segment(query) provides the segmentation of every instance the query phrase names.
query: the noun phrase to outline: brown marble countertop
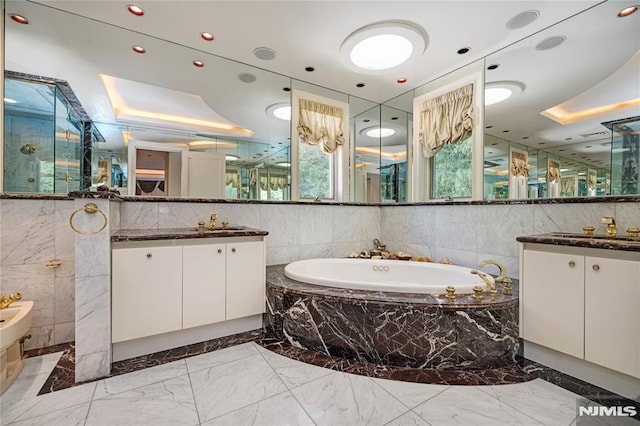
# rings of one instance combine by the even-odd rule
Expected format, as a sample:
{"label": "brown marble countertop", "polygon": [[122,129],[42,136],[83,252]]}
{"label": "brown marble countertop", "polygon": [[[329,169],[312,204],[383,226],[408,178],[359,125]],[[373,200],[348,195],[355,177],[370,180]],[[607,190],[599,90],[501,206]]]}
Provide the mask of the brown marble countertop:
{"label": "brown marble countertop", "polygon": [[156,240],[179,239],[210,238],[235,237],[260,236],[266,236],[269,232],[242,226],[231,226],[225,229],[219,227],[214,230],[193,228],[174,228],[152,229],[126,229],[115,232],[111,237],[111,242],[143,241]]}
{"label": "brown marble countertop", "polygon": [[595,235],[589,236],[581,234],[564,233],[556,232],[552,233],[524,236],[519,236],[515,239],[519,242],[542,244],[577,247],[640,252],[640,238],[631,238],[623,236],[611,237],[604,235]]}
{"label": "brown marble countertop", "polygon": [[286,292],[311,296],[320,296],[325,299],[346,303],[373,303],[380,304],[391,303],[396,304],[400,303],[418,306],[429,305],[437,305],[444,309],[460,310],[485,308],[489,305],[496,308],[518,302],[519,296],[518,280],[513,279],[513,289],[510,295],[497,294],[492,297],[484,292],[484,299],[478,301],[470,294],[460,294],[453,300],[447,299],[444,294],[439,294],[393,293],[395,292],[348,289],[309,284],[288,278],[284,273],[285,265],[267,266],[266,281],[268,285],[278,287]]}

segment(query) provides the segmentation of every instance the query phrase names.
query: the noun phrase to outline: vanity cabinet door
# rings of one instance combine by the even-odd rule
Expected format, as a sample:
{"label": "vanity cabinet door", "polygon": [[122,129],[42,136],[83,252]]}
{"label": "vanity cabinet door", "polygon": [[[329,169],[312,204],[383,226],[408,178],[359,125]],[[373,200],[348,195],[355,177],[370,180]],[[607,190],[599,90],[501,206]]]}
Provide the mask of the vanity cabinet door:
{"label": "vanity cabinet door", "polygon": [[182,247],[152,247],[148,248],[122,248],[112,250],[112,343],[179,330],[182,325]]}
{"label": "vanity cabinet door", "polygon": [[584,256],[553,253],[531,250],[524,250],[524,268],[522,288],[523,296],[521,309],[523,309],[523,335],[524,339],[579,358],[584,357]]}
{"label": "vanity cabinet door", "polygon": [[226,264],[226,244],[215,244],[213,245],[183,245],[183,328],[189,328],[219,322],[225,320],[225,286]]}
{"label": "vanity cabinet door", "polygon": [[636,261],[591,257],[586,257],[585,282],[585,360],[640,378],[640,262]]}
{"label": "vanity cabinet door", "polygon": [[265,284],[266,278],[264,241],[251,242],[227,243],[227,249],[227,316],[227,320],[245,317],[265,312]]}

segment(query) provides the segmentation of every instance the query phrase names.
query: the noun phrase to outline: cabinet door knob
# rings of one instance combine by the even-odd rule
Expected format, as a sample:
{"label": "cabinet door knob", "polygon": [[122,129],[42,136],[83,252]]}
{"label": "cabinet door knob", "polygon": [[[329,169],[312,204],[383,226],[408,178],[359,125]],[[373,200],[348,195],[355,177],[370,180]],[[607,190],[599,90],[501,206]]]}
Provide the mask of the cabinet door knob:
{"label": "cabinet door knob", "polygon": [[601,267],[597,264],[594,264],[592,267],[593,270],[598,271],[600,268]]}
{"label": "cabinet door knob", "polygon": [[236,252],[236,248],[232,248],[232,252],[235,253]]}
{"label": "cabinet door knob", "polygon": [[222,253],[222,249],[220,248],[216,251],[220,254]]}
{"label": "cabinet door knob", "polygon": [[575,267],[576,264],[575,261],[571,260],[573,261],[569,261],[568,265],[571,267]]}
{"label": "cabinet door knob", "polygon": [[146,256],[148,258],[152,258],[152,253],[147,253]]}

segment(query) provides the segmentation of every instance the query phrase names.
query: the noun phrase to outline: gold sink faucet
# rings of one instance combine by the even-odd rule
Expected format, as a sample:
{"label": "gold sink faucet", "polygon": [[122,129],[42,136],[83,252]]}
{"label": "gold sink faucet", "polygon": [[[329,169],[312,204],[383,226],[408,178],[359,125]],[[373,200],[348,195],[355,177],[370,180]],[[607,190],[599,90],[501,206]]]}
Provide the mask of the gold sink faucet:
{"label": "gold sink faucet", "polygon": [[13,293],[7,298],[5,294],[0,295],[0,309],[4,309],[8,307],[13,303],[22,299],[22,298],[21,294],[16,292],[17,293]]}
{"label": "gold sink faucet", "polygon": [[218,214],[212,214],[210,218],[209,228],[210,230],[214,230],[216,226],[216,221],[218,217]]}
{"label": "gold sink faucet", "polygon": [[615,237],[617,232],[616,233],[616,228],[615,221],[613,217],[603,217],[601,220],[601,224],[605,224],[607,225],[607,229],[606,234],[608,237]]}

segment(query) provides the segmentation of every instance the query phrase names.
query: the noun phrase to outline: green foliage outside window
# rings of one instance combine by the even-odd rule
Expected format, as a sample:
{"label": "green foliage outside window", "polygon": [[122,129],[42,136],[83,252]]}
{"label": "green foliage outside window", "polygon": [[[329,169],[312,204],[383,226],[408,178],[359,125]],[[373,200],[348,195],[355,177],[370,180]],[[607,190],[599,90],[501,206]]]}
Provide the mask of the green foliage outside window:
{"label": "green foliage outside window", "polygon": [[448,198],[472,197],[472,137],[453,145],[447,144],[433,157],[433,198]]}
{"label": "green foliage outside window", "polygon": [[309,198],[314,199],[317,197],[328,199],[333,198],[332,191],[332,164],[333,156],[324,153],[320,146],[311,146],[301,143],[299,154],[299,194],[300,198]]}

